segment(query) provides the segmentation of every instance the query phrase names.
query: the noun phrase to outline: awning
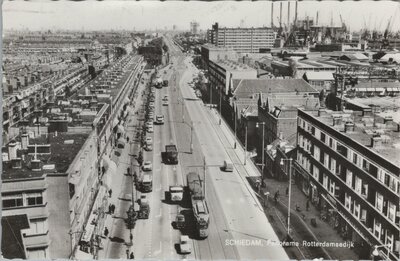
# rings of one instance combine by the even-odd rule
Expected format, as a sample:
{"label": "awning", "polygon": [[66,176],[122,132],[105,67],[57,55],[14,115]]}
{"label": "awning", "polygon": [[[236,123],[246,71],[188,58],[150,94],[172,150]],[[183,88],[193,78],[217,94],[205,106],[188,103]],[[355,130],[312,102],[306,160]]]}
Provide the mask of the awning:
{"label": "awning", "polygon": [[103,185],[104,186],[108,189],[107,190],[111,187],[113,177],[117,172],[117,167],[115,162],[111,160],[110,161],[108,167],[105,169],[107,169],[102,179]]}
{"label": "awning", "polygon": [[365,88],[358,88],[358,91],[363,92],[367,91],[367,89]]}
{"label": "awning", "polygon": [[92,220],[89,216],[88,224],[86,225],[84,233],[82,235],[81,241],[86,242],[90,242],[92,236],[94,231],[94,227],[95,227],[93,224],[89,223]]}
{"label": "awning", "polygon": [[400,92],[400,89],[398,88],[393,88],[393,91],[396,92]]}
{"label": "awning", "polygon": [[127,109],[126,110],[129,114],[133,112],[133,108],[131,106],[127,106]]}
{"label": "awning", "polygon": [[15,98],[16,96],[17,100],[22,100],[23,99],[21,95],[16,95]]}
{"label": "awning", "polygon": [[111,159],[110,159],[108,155],[104,154],[102,158],[103,161],[102,162],[103,167],[107,170],[109,168]]}
{"label": "awning", "polygon": [[126,109],[123,114],[123,117],[126,117],[128,115],[128,111]]}
{"label": "awning", "polygon": [[384,92],[385,90],[386,89],[379,87],[381,88],[375,88],[376,92]]}
{"label": "awning", "polygon": [[125,132],[124,127],[122,125],[118,125],[117,128],[117,133],[124,134]]}
{"label": "awning", "polygon": [[366,92],[374,92],[375,90],[375,88],[366,88]]}
{"label": "awning", "polygon": [[125,100],[126,103],[130,103],[131,102],[129,98],[126,97]]}
{"label": "awning", "polygon": [[393,90],[393,88],[387,88],[388,93],[389,92],[392,92]]}

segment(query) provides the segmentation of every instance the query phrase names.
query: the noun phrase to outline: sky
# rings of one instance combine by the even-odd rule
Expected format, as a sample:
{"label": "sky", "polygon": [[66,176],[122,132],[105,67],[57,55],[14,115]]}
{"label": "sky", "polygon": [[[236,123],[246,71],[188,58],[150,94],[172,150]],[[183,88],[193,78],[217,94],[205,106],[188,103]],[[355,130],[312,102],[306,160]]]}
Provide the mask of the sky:
{"label": "sky", "polygon": [[[249,27],[270,26],[271,20],[271,2],[261,1],[222,1],[216,2],[184,1],[110,1],[5,1],[2,6],[3,18],[3,29],[54,30],[58,29],[77,30],[106,30],[115,29],[138,30],[171,29],[174,24],[180,30],[189,30],[191,21],[197,21],[203,30],[209,29],[213,23],[218,22],[221,26],[234,27],[242,26]],[[312,1],[298,1],[298,19],[303,18],[307,15],[313,19],[319,11],[319,24],[330,24],[332,19],[335,25],[340,25],[340,15],[353,32],[362,29],[366,26],[370,29],[385,29],[391,17],[391,31],[400,31],[400,2],[388,1]],[[274,24],[279,24],[278,18],[280,2],[274,2]],[[282,21],[286,23],[287,19],[287,2],[283,1]],[[291,1],[291,19],[294,19],[294,2]]]}

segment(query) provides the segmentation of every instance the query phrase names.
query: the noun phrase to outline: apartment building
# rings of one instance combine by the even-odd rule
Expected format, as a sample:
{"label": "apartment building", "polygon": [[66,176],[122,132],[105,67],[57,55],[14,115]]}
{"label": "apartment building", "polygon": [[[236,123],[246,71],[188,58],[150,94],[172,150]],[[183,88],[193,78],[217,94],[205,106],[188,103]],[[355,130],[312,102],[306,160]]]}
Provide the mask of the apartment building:
{"label": "apartment building", "polygon": [[276,36],[273,29],[268,27],[250,28],[235,28],[219,27],[218,23],[215,23],[212,27],[212,29],[207,31],[208,42],[218,47],[225,47],[232,48],[236,51],[240,53],[257,53],[262,52],[273,47],[275,40]]}
{"label": "apartment building", "polygon": [[[2,244],[3,257],[10,258],[48,259],[59,258],[95,259],[104,226],[104,214],[108,205],[107,191],[112,177],[116,170],[116,165],[110,156],[118,135],[112,131],[122,120],[122,116],[126,116],[130,101],[128,98],[138,84],[144,66],[142,57],[128,55],[109,68],[108,72],[111,77],[105,77],[109,84],[102,87],[107,93],[98,94],[96,86],[92,86],[93,92],[84,97],[75,96],[67,101],[58,96],[50,108],[45,108],[39,118],[47,118],[47,121],[39,120],[39,127],[33,122],[34,117],[27,118],[27,126],[17,125],[10,128],[11,133],[15,133],[15,138],[3,147],[2,199],[3,201],[2,224],[6,224],[8,229],[2,231],[4,239],[14,237],[18,247]],[[95,117],[81,117],[90,110],[95,110]]]}
{"label": "apartment building", "polygon": [[326,217],[342,236],[346,240],[350,240],[367,252],[372,251],[374,245],[379,247],[381,258],[385,260],[398,260],[400,243],[399,239],[400,229],[399,223],[400,217],[399,205],[400,197],[400,163],[398,141],[399,143],[399,126],[391,120],[372,116],[366,116],[361,112],[348,111],[340,112],[320,109],[316,114],[299,110],[297,126],[297,165],[299,170],[308,174],[309,194],[311,201],[320,208]]}

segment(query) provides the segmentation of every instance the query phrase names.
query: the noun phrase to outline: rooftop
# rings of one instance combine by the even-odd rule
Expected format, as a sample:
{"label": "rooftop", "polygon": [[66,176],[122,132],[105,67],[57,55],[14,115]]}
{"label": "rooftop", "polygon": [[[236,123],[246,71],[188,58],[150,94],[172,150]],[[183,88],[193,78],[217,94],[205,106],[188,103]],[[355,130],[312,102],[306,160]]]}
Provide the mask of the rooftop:
{"label": "rooftop", "polygon": [[233,85],[234,95],[238,98],[249,98],[259,93],[272,93],[297,93],[318,94],[318,91],[302,79],[233,79]]}
{"label": "rooftop", "polygon": [[325,80],[334,81],[333,73],[332,72],[320,71],[307,71],[306,73],[305,71],[305,76],[306,76],[308,80],[316,81],[317,80]]}
{"label": "rooftop", "polygon": [[[320,116],[313,116],[324,124],[357,142],[372,151],[373,151],[393,164],[398,167],[400,166],[400,142],[400,133],[398,130],[398,124],[392,121],[385,122],[383,117],[375,116],[377,117],[369,116],[362,116],[362,112],[347,110],[343,111],[337,111],[325,110],[327,113]],[[378,136],[381,138],[381,145],[372,147],[372,138]],[[354,131],[349,131],[345,132],[345,123],[349,122],[354,123]],[[334,125],[334,118],[340,119]],[[375,124],[373,123],[375,118]]]}
{"label": "rooftop", "polygon": [[252,71],[256,72],[256,69],[252,68],[245,64],[234,61],[228,60],[223,60],[215,61],[214,59],[214,63],[221,67],[227,71]]}
{"label": "rooftop", "polygon": [[22,215],[4,216],[1,218],[2,236],[2,241],[8,244],[1,244],[2,257],[9,259],[16,259],[14,258],[22,259],[26,259],[25,251],[23,241],[21,235],[21,230],[29,228],[29,223],[27,215]]}
{"label": "rooftop", "polygon": [[[3,180],[12,179],[23,179],[40,177],[44,174],[49,173],[57,173],[61,174],[65,173],[87,139],[89,134],[82,134],[58,133],[56,136],[53,132],[46,136],[44,135],[30,139],[29,140],[28,150],[18,150],[17,155],[21,160],[21,168],[12,168],[10,161],[3,161],[3,169],[2,178]],[[37,159],[41,161],[41,169],[33,172],[31,162],[34,158],[35,150],[34,145],[37,144]],[[3,154],[8,150],[3,148],[3,149]],[[45,145],[50,145],[50,148],[46,147]]]}

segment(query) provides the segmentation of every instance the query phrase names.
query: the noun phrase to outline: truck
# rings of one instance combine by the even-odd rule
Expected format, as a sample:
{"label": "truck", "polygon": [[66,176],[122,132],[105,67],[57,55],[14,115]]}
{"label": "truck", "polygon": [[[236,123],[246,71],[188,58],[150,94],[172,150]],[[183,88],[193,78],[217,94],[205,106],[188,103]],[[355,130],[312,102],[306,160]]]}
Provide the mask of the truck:
{"label": "truck", "polygon": [[170,144],[172,145],[167,145],[165,146],[164,159],[166,163],[171,164],[178,164],[178,153],[176,145]]}
{"label": "truck", "polygon": [[181,186],[170,186],[169,189],[170,197],[171,201],[176,202],[182,201],[183,197],[183,187]]}
{"label": "truck", "polygon": [[208,235],[208,228],[210,220],[210,216],[208,207],[203,190],[203,186],[202,181],[199,174],[194,172],[190,172],[187,176],[187,183],[190,195],[192,206],[193,213],[196,221],[196,227],[200,238],[206,238]]}
{"label": "truck", "polygon": [[147,173],[143,175],[141,182],[141,188],[143,192],[151,192],[152,190],[152,183],[153,179],[151,174]]}
{"label": "truck", "polygon": [[149,217],[150,211],[150,207],[148,199],[145,196],[144,198],[140,198],[138,202],[139,204],[138,218],[143,219],[148,219]]}

